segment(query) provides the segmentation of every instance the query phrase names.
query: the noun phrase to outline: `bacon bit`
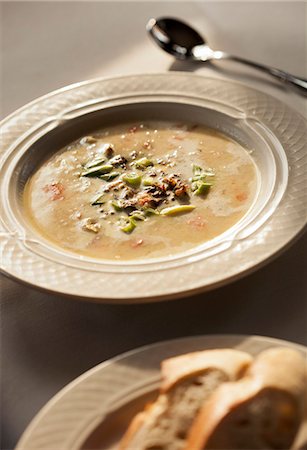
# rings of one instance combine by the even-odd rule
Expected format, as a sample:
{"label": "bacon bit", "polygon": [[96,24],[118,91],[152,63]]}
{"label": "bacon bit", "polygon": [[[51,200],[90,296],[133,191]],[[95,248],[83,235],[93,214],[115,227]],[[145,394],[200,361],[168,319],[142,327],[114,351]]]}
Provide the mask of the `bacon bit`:
{"label": "bacon bit", "polygon": [[129,133],[135,133],[138,129],[138,127],[136,126],[132,126],[134,127],[129,128],[128,132],[129,130]]}
{"label": "bacon bit", "polygon": [[153,197],[149,195],[145,195],[138,198],[138,204],[141,206],[148,206],[153,201]]}
{"label": "bacon bit", "polygon": [[45,185],[43,188],[43,191],[49,194],[52,201],[59,200],[63,200],[64,198],[63,191],[64,193],[64,187],[61,183],[57,183],[53,182],[53,183]]}
{"label": "bacon bit", "polygon": [[136,248],[143,244],[143,239],[140,239],[136,241],[132,241],[131,240],[130,245],[132,248]]}
{"label": "bacon bit", "polygon": [[188,220],[187,223],[198,229],[202,229],[206,226],[206,222],[201,216],[197,216],[193,218]]}
{"label": "bacon bit", "polygon": [[182,196],[186,194],[187,194],[187,186],[183,184],[179,187],[179,188],[175,190],[175,195],[178,197]]}
{"label": "bacon bit", "polygon": [[175,187],[177,185],[178,181],[174,176],[168,176],[163,178],[163,182],[167,183],[170,187]]}
{"label": "bacon bit", "polygon": [[163,182],[164,182],[168,185],[170,189],[172,189],[177,197],[179,197],[187,194],[188,188],[186,184],[177,176],[175,175],[171,175],[163,178]]}
{"label": "bacon bit", "polygon": [[236,199],[241,202],[247,200],[247,196],[248,197],[246,193],[245,192],[241,192],[243,193],[240,193],[236,195]]}

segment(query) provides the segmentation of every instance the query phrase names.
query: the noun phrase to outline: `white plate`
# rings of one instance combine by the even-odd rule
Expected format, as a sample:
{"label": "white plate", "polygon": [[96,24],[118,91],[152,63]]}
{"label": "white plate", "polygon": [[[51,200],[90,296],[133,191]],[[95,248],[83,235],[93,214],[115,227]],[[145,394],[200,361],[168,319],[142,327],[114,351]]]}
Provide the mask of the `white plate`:
{"label": "white plate", "polygon": [[[22,436],[15,450],[110,450],[115,448],[132,418],[137,412],[141,411],[146,403],[157,395],[157,389],[159,385],[159,371],[160,363],[163,359],[188,352],[216,348],[233,348],[248,352],[253,356],[266,349],[278,346],[286,347],[295,349],[307,357],[307,351],[305,347],[292,343],[270,338],[254,336],[214,335],[210,336],[191,337],[162,342],[131,351],[97,366],[84,374],[71,383],[50,400],[34,419]],[[306,428],[302,427],[294,448],[298,448],[307,437],[305,433]]]}
{"label": "white plate", "polygon": [[[182,73],[167,73],[94,80],[67,87],[36,100],[13,114],[1,123],[2,139],[0,179],[1,199],[0,241],[1,245],[1,271],[33,286],[68,295],[101,301],[118,302],[142,302],[178,297],[224,284],[257,268],[290,243],[302,230],[306,223],[307,174],[306,121],[298,114],[276,99],[237,83]],[[260,188],[254,205],[240,222],[219,237],[186,253],[162,259],[153,259],[131,262],[113,262],[83,257],[57,248],[37,234],[31,227],[24,213],[21,199],[23,188],[28,178],[44,158],[81,134],[101,125],[141,117],[165,118],[200,122],[222,131],[252,150],[261,176]]]}

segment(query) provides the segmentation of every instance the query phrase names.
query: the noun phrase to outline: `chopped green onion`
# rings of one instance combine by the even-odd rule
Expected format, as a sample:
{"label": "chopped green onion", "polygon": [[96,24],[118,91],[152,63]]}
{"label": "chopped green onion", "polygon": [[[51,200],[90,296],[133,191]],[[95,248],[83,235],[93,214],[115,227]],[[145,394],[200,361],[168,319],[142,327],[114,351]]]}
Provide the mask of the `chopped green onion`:
{"label": "chopped green onion", "polygon": [[188,213],[194,210],[196,206],[192,205],[175,205],[177,206],[168,207],[161,210],[160,213],[162,215],[169,216],[173,216]]}
{"label": "chopped green onion", "polygon": [[104,204],[105,202],[104,198],[104,194],[100,194],[93,199],[91,204],[92,206]]}
{"label": "chopped green onion", "polygon": [[136,211],[133,211],[130,215],[133,219],[142,221],[146,220],[146,216],[144,212],[139,210],[134,210]]}
{"label": "chopped green onion", "polygon": [[120,175],[120,173],[118,172],[113,172],[105,174],[99,176],[99,178],[104,180],[105,181],[111,181]]}
{"label": "chopped green onion", "polygon": [[195,164],[192,165],[193,174],[194,176],[198,176],[202,174],[203,173],[203,169],[199,166]]}
{"label": "chopped green onion", "polygon": [[192,165],[193,175],[192,181],[199,181],[197,180],[205,181],[205,179],[207,176],[211,177],[215,175],[213,171],[210,169],[203,169],[199,166],[194,164]]}
{"label": "chopped green onion", "polygon": [[207,183],[202,181],[199,181],[195,183],[197,186],[196,190],[194,190],[194,195],[204,195],[208,194],[209,191],[212,185],[211,183]]}
{"label": "chopped green onion", "polygon": [[194,193],[194,195],[202,195],[202,196],[206,195],[209,191],[212,184],[207,182],[207,177],[211,177],[215,175],[214,174],[210,169],[208,170],[203,170],[200,166],[193,164],[193,172],[192,183],[191,188]]}
{"label": "chopped green onion", "polygon": [[122,231],[128,234],[132,233],[135,228],[136,228],[136,224],[133,218],[131,217],[126,225],[120,228],[121,230]]}
{"label": "chopped green onion", "polygon": [[197,176],[193,176],[192,181],[193,182],[201,181],[205,181],[207,177],[207,175],[195,175]]}
{"label": "chopped green onion", "polygon": [[155,179],[153,178],[147,178],[143,179],[143,182],[142,182],[144,186],[151,186],[155,185]]}
{"label": "chopped green onion", "polygon": [[112,207],[116,210],[115,211],[119,212],[122,211],[122,208],[119,203],[114,200],[112,201],[111,202]]}
{"label": "chopped green onion", "polygon": [[112,165],[101,165],[90,168],[81,173],[81,176],[93,177],[100,176],[100,175],[108,173],[112,171],[113,167]]}
{"label": "chopped green onion", "polygon": [[144,169],[150,166],[152,166],[154,165],[152,161],[145,157],[144,157],[135,161],[135,166],[140,169]]}
{"label": "chopped green onion", "polygon": [[89,169],[95,167],[104,163],[105,162],[105,158],[103,157],[98,157],[93,160],[86,163],[84,167],[85,169]]}
{"label": "chopped green onion", "polygon": [[198,189],[198,183],[197,181],[193,181],[191,185],[191,189],[193,193],[195,191]]}
{"label": "chopped green onion", "polygon": [[214,173],[210,172],[203,172],[203,174],[195,176],[193,176],[192,181],[193,182],[197,181],[201,181],[205,182],[206,181],[208,177],[214,177],[215,175]]}
{"label": "chopped green onion", "polygon": [[152,208],[144,208],[143,211],[144,211],[146,215],[158,215],[161,213],[157,210]]}
{"label": "chopped green onion", "polygon": [[142,177],[136,173],[132,172],[133,173],[126,174],[122,177],[123,181],[124,181],[128,184],[134,187],[135,187],[139,186],[142,180]]}

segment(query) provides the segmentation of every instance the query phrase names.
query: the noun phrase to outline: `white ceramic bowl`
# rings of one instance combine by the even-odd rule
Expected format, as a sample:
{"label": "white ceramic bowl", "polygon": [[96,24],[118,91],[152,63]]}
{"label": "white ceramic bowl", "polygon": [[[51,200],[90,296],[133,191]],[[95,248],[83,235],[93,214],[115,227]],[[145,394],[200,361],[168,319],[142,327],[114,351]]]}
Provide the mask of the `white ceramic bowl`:
{"label": "white ceramic bowl", "polygon": [[[140,75],[90,81],[65,88],[34,101],[10,116],[1,123],[2,133],[1,167],[0,172],[1,208],[0,240],[2,249],[1,268],[5,273],[31,285],[58,293],[100,301],[119,302],[142,302],[182,296],[229,282],[258,267],[282,249],[301,232],[306,223],[306,152],[304,148],[307,131],[306,120],[277,100],[239,84],[187,74],[169,74]],[[196,122],[218,130],[239,142],[251,152],[258,168],[259,178],[259,190],[253,205],[245,216],[234,226],[218,237],[187,252],[163,258],[122,262],[93,259],[60,249],[42,237],[31,226],[23,209],[22,194],[26,181],[46,158],[70,142],[100,127],[126,121],[155,119]]]}

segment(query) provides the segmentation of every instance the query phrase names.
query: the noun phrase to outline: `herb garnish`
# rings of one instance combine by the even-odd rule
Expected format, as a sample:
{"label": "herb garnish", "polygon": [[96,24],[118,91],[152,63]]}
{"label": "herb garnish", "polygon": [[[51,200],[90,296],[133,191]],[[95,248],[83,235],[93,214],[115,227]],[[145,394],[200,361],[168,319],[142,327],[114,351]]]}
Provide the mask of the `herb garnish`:
{"label": "herb garnish", "polygon": [[[154,162],[145,156],[137,160],[133,158],[129,161],[121,155],[114,155],[114,147],[110,144],[104,144],[100,149],[100,153],[92,160],[85,164],[80,176],[98,178],[104,182],[101,191],[91,202],[92,207],[109,204],[106,210],[104,206],[104,217],[110,214],[119,213],[127,215],[120,217],[119,224],[120,230],[128,234],[132,233],[138,222],[146,221],[153,215],[160,215],[164,217],[170,217],[188,213],[194,210],[195,206],[190,203],[190,194],[206,197],[212,185],[211,179],[214,175],[213,170],[205,170],[200,166],[193,164],[192,169],[192,177],[189,184],[178,174],[173,173],[169,174],[156,167]],[[87,224],[87,228],[93,228],[91,224]],[[110,182],[117,178],[116,182]]]}
{"label": "herb garnish", "polygon": [[208,170],[204,170],[199,166],[194,164],[193,167],[193,174],[191,188],[195,196],[196,195],[203,196],[207,195],[212,185],[212,183],[208,182],[207,179],[209,177],[213,177],[214,175],[213,171]]}

